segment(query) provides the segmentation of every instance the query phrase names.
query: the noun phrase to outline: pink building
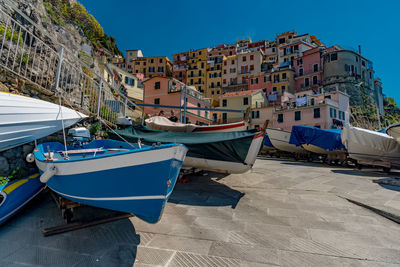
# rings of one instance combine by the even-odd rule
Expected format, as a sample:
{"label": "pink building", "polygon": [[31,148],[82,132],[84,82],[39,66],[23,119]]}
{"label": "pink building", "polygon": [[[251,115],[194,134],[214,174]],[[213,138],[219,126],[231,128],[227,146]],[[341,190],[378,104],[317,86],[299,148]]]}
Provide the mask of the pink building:
{"label": "pink building", "polygon": [[[153,77],[143,82],[144,86],[144,103],[148,104],[176,106],[184,106],[184,92],[185,88],[184,84],[173,78],[167,77]],[[210,102],[202,97],[200,92],[191,86],[186,86],[187,94],[186,92],[187,103],[187,107],[205,107],[210,108]],[[210,112],[202,110],[191,110],[189,109],[185,112],[189,122],[194,123],[201,123],[210,124],[211,122],[210,117]],[[170,117],[172,109],[176,117],[180,118],[180,114],[183,110],[166,107],[144,107],[144,112],[149,115],[156,115],[163,111],[165,116]]]}
{"label": "pink building", "polygon": [[283,102],[281,107],[275,109],[272,119],[272,128],[279,128],[290,131],[293,125],[311,126],[318,127],[325,129],[340,128],[345,124],[346,118],[346,113],[350,113],[349,104],[349,96],[341,91],[337,91],[319,94],[314,94],[311,90],[299,93],[296,93],[295,97],[284,102]]}
{"label": "pink building", "polygon": [[317,92],[319,88],[322,84],[323,66],[323,59],[321,55],[327,49],[321,46],[303,52],[303,56],[298,58],[294,59],[293,65],[295,72],[295,81],[296,91],[301,91],[308,90],[312,89],[313,91]]}
{"label": "pink building", "polygon": [[227,56],[225,57],[231,56],[236,54],[236,45],[229,45],[221,44],[216,47],[210,48],[208,50],[208,55],[209,57],[221,55]]}
{"label": "pink building", "polygon": [[263,73],[259,75],[248,79],[248,89],[251,90],[255,90],[262,89],[265,94],[268,95],[272,92],[272,85],[271,81],[270,74],[266,73]]}

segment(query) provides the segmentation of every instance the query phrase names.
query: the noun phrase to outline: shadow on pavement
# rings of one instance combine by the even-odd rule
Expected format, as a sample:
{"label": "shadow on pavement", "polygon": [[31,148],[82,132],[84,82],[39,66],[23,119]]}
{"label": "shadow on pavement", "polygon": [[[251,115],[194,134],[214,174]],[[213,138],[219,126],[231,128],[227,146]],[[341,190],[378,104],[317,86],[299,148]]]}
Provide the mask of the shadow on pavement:
{"label": "shadow on pavement", "polygon": [[[221,183],[218,182],[228,175],[224,174],[209,172],[209,175],[202,176],[196,175],[185,176],[190,179],[190,182],[185,184],[177,183],[171,196],[169,202],[178,204],[198,206],[231,206],[233,210],[240,200],[245,194],[239,191],[233,189]],[[214,181],[211,177],[217,177]]]}
{"label": "shadow on pavement", "polygon": [[[135,261],[140,238],[129,219],[125,219],[47,237],[42,236],[42,229],[65,224],[60,211],[48,192],[41,194],[7,222],[0,226],[0,266],[28,265],[51,266],[118,266],[133,265]],[[79,207],[75,209],[76,217],[87,218],[104,217],[108,215],[110,211],[89,207]]]}
{"label": "shadow on pavement", "polygon": [[387,177],[390,176],[386,173],[381,172],[372,170],[367,172],[368,171],[361,171],[353,169],[334,169],[336,170],[331,170],[333,173],[351,175],[357,176],[372,177]]}

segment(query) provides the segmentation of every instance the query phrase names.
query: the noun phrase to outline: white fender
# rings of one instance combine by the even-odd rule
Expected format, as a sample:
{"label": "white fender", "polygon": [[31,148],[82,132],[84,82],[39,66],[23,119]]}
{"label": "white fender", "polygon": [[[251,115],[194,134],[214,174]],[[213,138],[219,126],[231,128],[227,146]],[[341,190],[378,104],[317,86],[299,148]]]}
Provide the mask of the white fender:
{"label": "white fender", "polygon": [[26,157],[26,161],[29,163],[33,163],[35,159],[35,158],[33,153],[29,153]]}
{"label": "white fender", "polygon": [[40,181],[43,183],[47,183],[49,179],[55,175],[57,171],[57,168],[55,166],[52,166],[48,167],[46,171],[40,176]]}

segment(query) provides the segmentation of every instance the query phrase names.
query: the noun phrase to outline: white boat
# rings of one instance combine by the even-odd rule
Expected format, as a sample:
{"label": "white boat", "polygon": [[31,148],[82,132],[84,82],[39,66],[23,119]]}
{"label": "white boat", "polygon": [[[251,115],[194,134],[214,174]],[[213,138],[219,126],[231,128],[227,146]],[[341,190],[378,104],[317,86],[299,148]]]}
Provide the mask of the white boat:
{"label": "white boat", "polygon": [[399,142],[400,142],[400,123],[396,123],[396,124],[391,125],[386,129],[386,133],[394,138]]}
{"label": "white boat", "polygon": [[62,119],[64,123],[64,127],[68,127],[76,123],[87,116],[74,110],[41,100],[9,93],[0,92],[0,151],[2,151],[25,144],[40,138],[47,136],[56,132],[62,130]]}
{"label": "white boat", "polygon": [[384,133],[346,125],[341,134],[341,138],[343,143],[346,147],[350,158],[354,159],[360,162],[371,162],[371,165],[380,165],[384,163],[390,168],[392,166],[400,166],[400,145],[395,138]]}
{"label": "white boat", "polygon": [[266,132],[267,132],[269,138],[272,144],[276,149],[288,152],[300,154],[306,154],[308,153],[305,149],[300,146],[298,146],[289,143],[291,132],[289,131],[284,130],[280,129],[267,128]]}
{"label": "white boat", "polygon": [[177,132],[200,132],[204,133],[215,132],[224,132],[241,131],[245,131],[248,127],[248,123],[244,121],[226,124],[210,125],[200,126],[202,125],[189,124],[185,124],[177,122],[171,122],[168,118],[160,116],[155,116],[145,120],[147,128],[154,130],[159,130]]}

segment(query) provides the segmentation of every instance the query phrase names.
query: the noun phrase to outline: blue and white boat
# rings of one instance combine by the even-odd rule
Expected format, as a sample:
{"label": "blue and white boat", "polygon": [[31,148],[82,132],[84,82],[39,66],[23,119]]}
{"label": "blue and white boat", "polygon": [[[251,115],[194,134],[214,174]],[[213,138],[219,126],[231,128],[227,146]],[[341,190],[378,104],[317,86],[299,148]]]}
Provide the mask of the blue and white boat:
{"label": "blue and white boat", "polygon": [[48,187],[58,194],[73,201],[102,208],[130,213],[150,223],[155,223],[160,220],[164,206],[172,192],[188,149],[183,144],[169,144],[154,146],[148,146],[107,139],[105,140],[95,140],[79,147],[67,146],[67,152],[63,144],[56,142],[44,143],[37,146],[34,151],[35,160],[41,174],[41,181],[46,183]]}
{"label": "blue and white boat", "polygon": [[40,182],[38,173],[28,177],[12,181],[0,186],[0,224],[1,224],[8,220],[33,198],[43,190],[44,184]]}
{"label": "blue and white boat", "polygon": [[342,144],[341,135],[341,129],[321,129],[316,127],[293,125],[289,143],[302,147],[308,151],[318,154],[328,155],[328,159],[334,160],[335,159],[340,159],[344,160],[346,157],[346,147]]}

